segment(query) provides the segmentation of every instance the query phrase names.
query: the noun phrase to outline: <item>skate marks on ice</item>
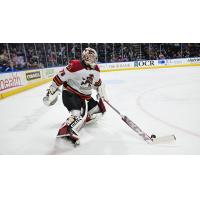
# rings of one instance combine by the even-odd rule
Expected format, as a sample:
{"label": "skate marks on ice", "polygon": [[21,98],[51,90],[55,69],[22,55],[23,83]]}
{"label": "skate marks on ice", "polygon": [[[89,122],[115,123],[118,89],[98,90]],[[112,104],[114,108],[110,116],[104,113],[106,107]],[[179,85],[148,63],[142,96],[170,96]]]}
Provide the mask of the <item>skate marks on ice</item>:
{"label": "skate marks on ice", "polygon": [[[86,133],[87,129],[86,127],[83,135],[80,139],[80,145],[79,145],[75,147],[74,146],[70,141],[66,141],[63,139],[61,139],[57,141],[55,141],[55,144],[52,150],[47,153],[49,155],[107,155],[118,154],[116,155],[123,154],[127,154],[127,150],[126,145],[122,140],[115,140],[114,141],[112,137],[107,137],[107,139],[102,139],[101,134],[99,133],[94,134],[90,133]],[[120,135],[118,135],[118,139],[120,139]]]}
{"label": "skate marks on ice", "polygon": [[[185,134],[189,134],[194,136],[200,139],[200,134],[197,133],[178,126],[165,120],[161,119],[161,117],[157,117],[157,116],[148,111],[142,103],[142,102],[146,95],[148,96],[150,93],[155,92],[161,90],[159,89],[172,88],[178,86],[186,85],[190,84],[194,84],[195,81],[194,80],[193,81],[183,82],[184,83],[169,84],[162,86],[153,88],[145,91],[137,97],[136,102],[137,106],[147,115],[151,117],[151,118],[164,124],[168,126],[178,130],[185,133]],[[196,99],[190,100],[192,99],[183,99],[175,97],[166,96],[162,95],[161,97],[160,95],[160,100],[163,99],[163,101],[172,101],[185,102],[185,103],[193,101],[197,101]],[[200,81],[198,80],[200,79],[196,80],[196,81]]]}
{"label": "skate marks on ice", "polygon": [[[93,123],[95,124],[89,124],[84,127],[80,132],[80,145],[79,145],[75,147],[74,146],[70,141],[67,141],[63,139],[57,140],[55,138],[55,143],[53,149],[46,154],[53,155],[102,155],[109,154],[107,155],[114,154],[126,154],[127,150],[126,143],[123,142],[123,138],[119,134],[118,130],[109,129],[106,127],[110,124],[102,119],[98,120],[100,121]],[[104,126],[103,128],[101,127]]]}
{"label": "skate marks on ice", "polygon": [[23,131],[27,129],[32,125],[36,123],[42,116],[46,114],[49,110],[47,107],[42,106],[34,110],[33,111],[32,113],[28,115],[23,117],[23,119],[14,126],[8,130],[11,131]]}
{"label": "skate marks on ice", "polygon": [[65,155],[66,153],[68,154],[76,148],[71,142],[66,140],[62,138],[55,138],[54,145],[53,145],[51,150],[46,153],[48,155]]}

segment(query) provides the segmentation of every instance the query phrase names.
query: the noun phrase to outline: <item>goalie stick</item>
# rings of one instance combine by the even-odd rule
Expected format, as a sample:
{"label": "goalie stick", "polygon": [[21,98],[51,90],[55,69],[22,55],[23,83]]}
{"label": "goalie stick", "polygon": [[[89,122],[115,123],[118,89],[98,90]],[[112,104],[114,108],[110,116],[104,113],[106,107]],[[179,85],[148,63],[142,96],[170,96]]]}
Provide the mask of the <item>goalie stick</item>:
{"label": "goalie stick", "polygon": [[[121,114],[115,107],[111,105],[108,101],[104,99],[104,103],[105,101],[116,113],[120,115],[122,120],[133,130],[140,136],[144,139],[143,140],[147,142],[148,143],[154,143],[152,144],[161,143],[166,143],[171,142],[176,140],[176,139],[175,135],[170,135],[159,137],[155,137],[156,136],[154,135],[152,135],[150,136],[141,129],[132,121],[126,116]],[[153,138],[152,136],[153,136],[154,136]]]}

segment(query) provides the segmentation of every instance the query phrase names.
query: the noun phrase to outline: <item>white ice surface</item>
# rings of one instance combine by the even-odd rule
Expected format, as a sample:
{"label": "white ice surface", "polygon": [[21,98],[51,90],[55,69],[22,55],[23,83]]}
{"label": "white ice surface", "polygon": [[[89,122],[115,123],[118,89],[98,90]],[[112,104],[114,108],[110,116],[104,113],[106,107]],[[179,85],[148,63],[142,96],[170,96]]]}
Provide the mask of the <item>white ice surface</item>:
{"label": "white ice surface", "polygon": [[65,120],[69,114],[66,109],[62,104],[61,96],[59,96],[59,100],[55,106],[47,107],[43,105],[42,99],[45,94],[48,87],[49,83],[41,86],[5,99],[0,101],[0,154],[43,154],[80,154],[95,154],[93,155],[102,154],[167,154],[200,154],[200,67],[191,67],[189,68],[157,69],[102,73],[102,80],[106,83],[108,96],[111,104],[117,108],[121,113],[126,115],[142,129],[149,134],[155,134],[159,136],[171,134],[176,134],[177,141],[173,144],[151,145],[147,144],[129,128],[113,110],[107,106],[107,112],[104,117],[94,124],[89,125],[83,128],[80,133],[81,140],[81,145],[75,148],[69,143],[62,141],[56,142],[55,138],[59,127]]}

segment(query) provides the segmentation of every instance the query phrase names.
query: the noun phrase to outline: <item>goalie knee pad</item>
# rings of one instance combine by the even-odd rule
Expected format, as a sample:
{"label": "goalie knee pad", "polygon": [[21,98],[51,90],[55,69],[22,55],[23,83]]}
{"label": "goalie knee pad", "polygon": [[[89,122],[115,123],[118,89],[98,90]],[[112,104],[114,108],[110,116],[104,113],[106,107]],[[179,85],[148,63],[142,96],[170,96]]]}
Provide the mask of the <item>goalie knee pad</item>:
{"label": "goalie knee pad", "polygon": [[95,106],[91,109],[88,111],[88,115],[92,115],[98,113],[102,113],[102,114],[106,112],[106,109],[104,104],[102,100],[103,99],[100,99],[96,106]]}
{"label": "goalie knee pad", "polygon": [[79,117],[81,116],[81,110],[71,110],[70,112],[72,116]]}
{"label": "goalie knee pad", "polygon": [[88,115],[86,119],[86,124],[89,124],[94,123],[98,120],[100,120],[98,119],[102,117],[102,113],[94,113],[96,114]]}
{"label": "goalie knee pad", "polygon": [[88,111],[88,114],[86,120],[86,124],[94,123],[95,122],[100,118],[104,115],[103,114],[106,110],[105,111],[105,107],[102,101],[101,103],[97,103],[99,104],[95,106],[95,107]]}

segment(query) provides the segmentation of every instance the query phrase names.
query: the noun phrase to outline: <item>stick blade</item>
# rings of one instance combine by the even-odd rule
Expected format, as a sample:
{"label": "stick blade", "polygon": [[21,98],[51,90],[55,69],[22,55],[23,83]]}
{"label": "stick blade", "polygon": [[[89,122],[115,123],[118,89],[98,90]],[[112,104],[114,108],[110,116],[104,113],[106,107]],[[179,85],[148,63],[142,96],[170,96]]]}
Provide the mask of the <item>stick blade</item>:
{"label": "stick blade", "polygon": [[168,136],[164,136],[155,138],[152,139],[152,143],[155,144],[167,143],[171,143],[176,141],[176,139],[175,135],[166,135]]}

